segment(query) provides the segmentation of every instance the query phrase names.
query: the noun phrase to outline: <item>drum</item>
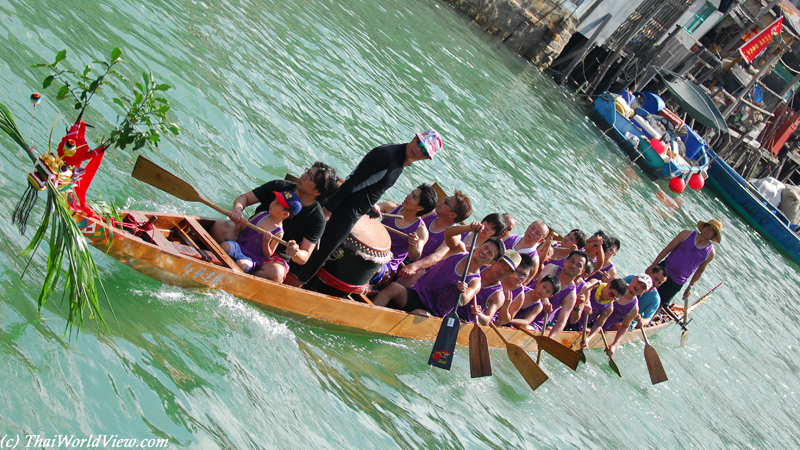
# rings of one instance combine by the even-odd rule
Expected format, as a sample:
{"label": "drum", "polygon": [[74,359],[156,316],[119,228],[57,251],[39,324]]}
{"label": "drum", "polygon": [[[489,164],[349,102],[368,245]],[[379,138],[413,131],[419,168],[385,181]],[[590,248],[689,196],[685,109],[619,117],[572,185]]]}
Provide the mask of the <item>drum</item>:
{"label": "drum", "polygon": [[383,264],[388,263],[394,257],[390,251],[391,243],[390,236],[379,220],[370,218],[365,215],[359,219],[342,245],[335,250],[313,279],[309,283],[309,288],[318,292],[339,297],[345,297],[351,293],[362,293],[366,290],[368,283],[375,275]]}

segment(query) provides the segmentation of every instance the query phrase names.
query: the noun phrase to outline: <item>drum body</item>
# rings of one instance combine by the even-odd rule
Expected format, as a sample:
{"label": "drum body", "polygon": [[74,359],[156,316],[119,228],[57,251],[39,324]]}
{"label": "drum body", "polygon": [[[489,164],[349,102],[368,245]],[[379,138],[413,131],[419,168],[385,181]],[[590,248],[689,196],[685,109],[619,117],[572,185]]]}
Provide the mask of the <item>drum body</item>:
{"label": "drum body", "polygon": [[317,292],[340,297],[344,297],[351,293],[362,293],[366,288],[368,283],[381,267],[392,259],[390,236],[379,220],[372,219],[365,215],[360,218],[343,244],[336,250],[332,254],[317,274],[309,283],[309,288]]}

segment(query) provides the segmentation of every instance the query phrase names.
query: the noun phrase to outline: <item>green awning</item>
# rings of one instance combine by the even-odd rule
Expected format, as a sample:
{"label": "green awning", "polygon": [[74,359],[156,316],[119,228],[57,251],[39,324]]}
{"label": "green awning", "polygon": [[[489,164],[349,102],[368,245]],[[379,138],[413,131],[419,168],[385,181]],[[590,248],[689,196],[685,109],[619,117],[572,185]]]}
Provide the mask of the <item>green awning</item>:
{"label": "green awning", "polygon": [[702,89],[690,81],[682,79],[678,79],[675,81],[668,81],[660,72],[659,74],[674,98],[685,112],[691,117],[701,124],[724,133],[729,133],[728,127],[724,118],[711,99]]}

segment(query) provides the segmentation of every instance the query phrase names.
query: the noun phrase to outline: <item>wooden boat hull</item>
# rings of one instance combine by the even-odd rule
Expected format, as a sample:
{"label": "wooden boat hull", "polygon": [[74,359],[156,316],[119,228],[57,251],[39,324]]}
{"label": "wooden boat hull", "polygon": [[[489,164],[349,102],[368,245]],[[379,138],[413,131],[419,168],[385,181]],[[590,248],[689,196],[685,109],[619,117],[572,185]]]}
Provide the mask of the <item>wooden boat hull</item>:
{"label": "wooden boat hull", "polygon": [[[778,250],[790,258],[796,263],[800,265],[800,237],[787,226],[788,220],[774,207],[764,205],[765,200],[751,190],[744,179],[724,161],[720,157],[711,161],[709,168],[709,176],[707,180],[709,187],[763,236],[767,238]],[[716,155],[709,151],[709,157],[713,159]],[[772,211],[777,211],[778,215]]]}
{"label": "wooden boat hull", "polygon": [[[75,219],[83,233],[93,246],[137,271],[167,284],[190,288],[210,288],[223,290],[279,314],[297,318],[308,318],[345,327],[352,331],[430,341],[435,340],[442,322],[440,318],[417,316],[393,309],[376,306],[346,298],[338,298],[277,283],[243,273],[218,247],[199,223],[203,219],[195,216],[129,211],[121,211],[122,216],[135,217],[139,223],[155,215],[158,219],[153,223],[154,228],[145,232],[134,233],[126,229],[110,228],[103,221],[91,218],[79,212],[75,212]],[[207,250],[200,251],[218,262],[206,261],[186,255],[193,252],[186,246],[168,240],[164,235],[171,226],[173,230],[184,226]],[[529,351],[537,350],[536,342],[525,333],[511,328],[501,327],[501,332],[511,342]],[[580,332],[562,332],[558,339],[565,346],[577,348]],[[462,324],[458,337],[459,344],[467,347],[472,324]],[[488,327],[484,327],[491,347],[504,348],[502,340]],[[665,322],[646,328],[648,336],[657,334],[673,322]],[[623,343],[641,340],[641,333],[627,333]],[[599,338],[590,343],[590,348],[602,348],[602,342]],[[614,338],[614,332],[606,334],[610,340]],[[682,311],[679,307],[676,312],[681,315]]]}

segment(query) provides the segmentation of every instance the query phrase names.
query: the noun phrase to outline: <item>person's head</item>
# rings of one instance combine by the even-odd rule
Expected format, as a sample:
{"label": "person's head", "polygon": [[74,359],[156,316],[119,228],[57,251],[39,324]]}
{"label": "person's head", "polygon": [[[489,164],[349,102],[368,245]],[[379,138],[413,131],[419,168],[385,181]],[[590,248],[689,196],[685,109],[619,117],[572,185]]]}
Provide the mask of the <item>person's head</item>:
{"label": "person's head", "polygon": [[699,221],[697,226],[698,230],[704,238],[712,241],[720,244],[721,238],[721,230],[723,226],[722,222],[716,219],[712,219],[707,222]]}
{"label": "person's head", "polygon": [[610,281],[607,286],[602,292],[601,297],[604,300],[614,300],[618,299],[626,294],[628,290],[628,284],[624,280],[620,278],[615,279]]}
{"label": "person's head", "polygon": [[500,281],[515,273],[521,260],[521,256],[518,252],[511,250],[505,250],[502,258],[494,262],[490,267],[491,275],[496,281]]}
{"label": "person's head", "polygon": [[505,219],[501,213],[492,213],[483,218],[481,222],[483,226],[483,231],[480,231],[481,237],[496,237],[501,235],[505,231],[506,227]]}
{"label": "person's head", "polygon": [[406,146],[406,162],[412,162],[427,159],[432,159],[435,153],[443,149],[443,142],[439,134],[434,129],[430,129],[422,133],[417,133],[411,141]]}
{"label": "person's head", "polygon": [[539,242],[546,238],[550,231],[549,227],[541,220],[536,220],[530,224],[527,228],[525,232],[525,238],[534,242]]}
{"label": "person's head", "polygon": [[652,286],[652,280],[650,276],[644,273],[642,273],[634,276],[630,283],[628,285],[628,292],[636,296],[639,296],[648,291]]}
{"label": "person's head", "polygon": [[561,288],[560,282],[557,276],[551,275],[545,275],[537,285],[535,289],[535,294],[536,298],[547,298],[551,297],[559,292]]}
{"label": "person's head", "polygon": [[297,214],[302,210],[302,204],[298,196],[292,191],[281,191],[283,192],[274,191],[276,198],[270,205],[269,210],[270,215],[279,222],[285,219],[292,217]]}
{"label": "person's head", "polygon": [[653,287],[657,288],[661,286],[668,278],[668,272],[665,266],[660,264],[650,269],[646,270],[646,274],[650,276],[652,283]]}
{"label": "person's head", "polygon": [[573,250],[568,256],[565,261],[563,269],[568,276],[574,278],[581,274],[584,269],[586,263],[589,259],[587,254],[583,251],[577,250]]}
{"label": "person's head", "polygon": [[606,260],[612,256],[616,255],[619,250],[621,246],[619,239],[613,236],[608,236],[604,238],[603,247],[604,254],[606,255]]}
{"label": "person's head", "polygon": [[587,259],[582,272],[580,276],[585,277],[592,273],[594,271],[595,263],[595,262],[590,259]]}
{"label": "person's head", "polygon": [[[534,263],[533,259],[528,254],[519,254],[520,260],[518,264],[514,275],[508,277],[502,280],[503,290],[512,290],[518,288],[531,274],[533,269]],[[509,253],[510,251],[505,252]]]}
{"label": "person's head", "polygon": [[436,212],[438,216],[450,219],[453,223],[465,221],[472,213],[471,201],[461,191],[455,191],[454,195],[446,198],[436,206]]}
{"label": "person's head", "polygon": [[570,247],[574,244],[578,249],[586,247],[586,235],[582,230],[578,229],[573,229],[565,236],[562,241],[562,245],[566,247]]}
{"label": "person's head", "polygon": [[430,185],[423,183],[416,188],[415,190],[408,194],[402,204],[404,209],[412,211],[416,211],[416,216],[421,216],[426,214],[433,210],[436,205],[436,193]]}
{"label": "person's head", "polygon": [[327,164],[317,161],[314,165],[300,176],[297,185],[298,192],[302,194],[306,194],[314,196],[318,200],[323,200],[328,198],[338,189],[338,177],[335,169]]}
{"label": "person's head", "polygon": [[516,226],[516,222],[513,216],[509,213],[503,213],[502,215],[506,223],[506,227],[503,233],[500,235],[500,239],[504,239],[509,236],[515,227]]}
{"label": "person's head", "polygon": [[236,241],[239,234],[237,225],[233,221],[227,220],[216,220],[212,225],[210,231],[211,236],[216,242],[221,243],[227,241]]}
{"label": "person's head", "polygon": [[501,240],[495,237],[490,237],[485,242],[475,249],[475,254],[477,255],[477,259],[485,264],[489,262],[496,261],[504,257],[505,252],[505,248]]}

